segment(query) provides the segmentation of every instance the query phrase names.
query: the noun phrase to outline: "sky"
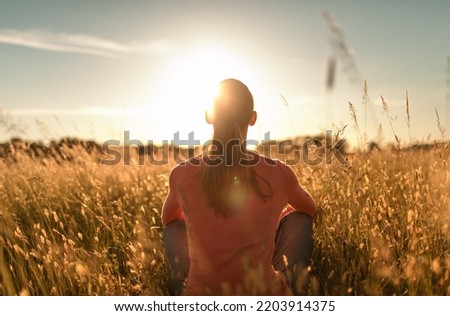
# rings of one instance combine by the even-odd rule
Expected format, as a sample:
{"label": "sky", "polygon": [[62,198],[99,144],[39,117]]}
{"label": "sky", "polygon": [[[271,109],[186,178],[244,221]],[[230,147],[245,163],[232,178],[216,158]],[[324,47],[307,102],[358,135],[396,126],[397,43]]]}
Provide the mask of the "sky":
{"label": "sky", "polygon": [[[16,136],[26,139],[47,141],[65,136],[92,139],[101,142],[112,139],[123,140],[125,130],[133,139],[158,142],[172,139],[177,131],[182,139],[194,131],[195,138],[204,141],[210,138],[212,130],[204,121],[204,110],[210,105],[217,83],[226,78],[236,78],[246,83],[254,97],[258,121],[249,131],[249,138],[260,141],[270,133],[270,139],[317,134],[324,130],[346,127],[344,136],[356,145],[361,133],[367,141],[376,139],[381,125],[384,142],[392,141],[394,132],[404,143],[442,138],[437,122],[437,114],[443,128],[450,132],[450,1],[348,1],[133,1],[118,0],[98,1],[0,1],[0,142]],[[358,133],[349,109],[349,101],[354,105],[359,128]],[[410,115],[410,129],[406,119],[406,92],[408,96]],[[383,113],[381,95],[386,100],[390,114]],[[363,101],[364,80],[368,88],[368,102]]]}

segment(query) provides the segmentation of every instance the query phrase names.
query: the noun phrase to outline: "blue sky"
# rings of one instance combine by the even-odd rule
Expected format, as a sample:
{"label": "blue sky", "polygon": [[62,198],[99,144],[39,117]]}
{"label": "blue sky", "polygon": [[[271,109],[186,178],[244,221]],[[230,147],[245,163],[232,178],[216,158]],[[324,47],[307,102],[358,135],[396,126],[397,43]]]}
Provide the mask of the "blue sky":
{"label": "blue sky", "polygon": [[[447,86],[450,48],[450,1],[132,1],[0,1],[0,107],[1,111],[0,140],[15,136],[32,139],[48,139],[69,135],[101,141],[122,137],[124,129],[140,140],[170,139],[177,130],[182,136],[193,130],[197,138],[207,140],[212,130],[203,122],[203,110],[208,106],[215,83],[228,77],[234,77],[247,83],[254,96],[259,119],[249,136],[259,141],[267,131],[274,138],[288,137],[294,134],[314,134],[335,124],[339,127],[348,124],[345,136],[351,140],[356,140],[347,102],[352,102],[357,110],[361,130],[366,131],[369,139],[375,138],[378,126],[382,126],[387,141],[393,138],[387,118],[382,113],[380,94],[388,101],[396,134],[405,142],[410,139],[405,121],[405,94],[407,89],[411,108],[411,133],[414,140],[440,137],[435,112],[437,108],[442,122],[450,130],[446,97],[450,90]],[[328,12],[344,35],[347,58],[355,63],[349,69],[333,42],[334,37],[323,16],[323,12]],[[335,81],[332,89],[325,88],[327,61],[336,55]],[[371,111],[365,111],[362,101],[363,79],[368,82]],[[359,76],[351,75],[354,69],[359,71]],[[280,95],[284,96],[288,103],[287,108]]]}

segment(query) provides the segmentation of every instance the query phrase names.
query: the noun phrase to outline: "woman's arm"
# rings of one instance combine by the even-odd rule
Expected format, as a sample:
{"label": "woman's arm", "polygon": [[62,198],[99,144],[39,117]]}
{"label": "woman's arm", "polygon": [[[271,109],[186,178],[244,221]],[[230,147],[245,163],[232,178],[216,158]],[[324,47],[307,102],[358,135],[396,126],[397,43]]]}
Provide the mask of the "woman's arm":
{"label": "woman's arm", "polygon": [[164,226],[171,222],[177,220],[184,220],[184,217],[181,208],[178,203],[176,193],[175,187],[176,175],[176,169],[173,169],[169,177],[169,189],[168,194],[164,203],[162,213],[162,222]]}
{"label": "woman's arm", "polygon": [[302,187],[299,183],[297,178],[293,170],[288,166],[286,166],[287,171],[288,175],[288,186],[287,190],[288,194],[288,202],[295,210],[306,214],[314,219],[317,214],[317,206],[315,201],[308,192],[304,189]]}

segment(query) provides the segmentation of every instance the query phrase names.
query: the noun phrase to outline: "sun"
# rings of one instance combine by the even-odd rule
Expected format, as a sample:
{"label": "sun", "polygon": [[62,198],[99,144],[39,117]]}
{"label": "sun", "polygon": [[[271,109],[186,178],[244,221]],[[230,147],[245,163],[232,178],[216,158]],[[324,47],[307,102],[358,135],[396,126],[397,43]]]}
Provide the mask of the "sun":
{"label": "sun", "polygon": [[208,45],[185,51],[170,60],[151,96],[150,106],[146,105],[145,110],[145,118],[153,118],[151,125],[152,132],[149,129],[149,119],[138,118],[135,124],[148,129],[147,134],[158,135],[167,139],[177,133],[186,140],[189,133],[194,133],[195,139],[203,141],[211,139],[212,129],[205,121],[205,111],[210,107],[217,92],[218,82],[228,78],[236,78],[247,84],[250,88],[258,86],[258,77],[252,69],[250,63],[234,51]]}

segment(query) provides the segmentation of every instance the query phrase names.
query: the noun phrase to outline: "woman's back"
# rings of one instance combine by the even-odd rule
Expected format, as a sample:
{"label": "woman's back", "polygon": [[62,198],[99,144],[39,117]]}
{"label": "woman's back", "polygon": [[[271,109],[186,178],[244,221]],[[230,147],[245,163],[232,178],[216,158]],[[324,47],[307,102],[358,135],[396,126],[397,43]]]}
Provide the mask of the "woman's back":
{"label": "woman's back", "polygon": [[[191,264],[185,293],[192,295],[212,294],[245,295],[284,295],[288,293],[288,289],[284,281],[274,270],[271,264],[273,253],[275,234],[281,212],[288,202],[294,207],[305,207],[301,196],[304,192],[295,192],[294,188],[299,187],[296,177],[290,168],[278,161],[256,155],[256,163],[251,168],[256,172],[258,184],[263,192],[270,192],[270,198],[263,200],[254,192],[249,192],[233,198],[240,202],[234,214],[228,217],[220,216],[208,205],[202,186],[201,175],[204,164],[202,158],[196,157],[185,163],[178,166],[172,171],[170,179],[172,192],[176,200],[176,204],[180,206],[186,225]],[[308,212],[307,205],[304,211]],[[308,214],[312,217],[316,214]]]}

